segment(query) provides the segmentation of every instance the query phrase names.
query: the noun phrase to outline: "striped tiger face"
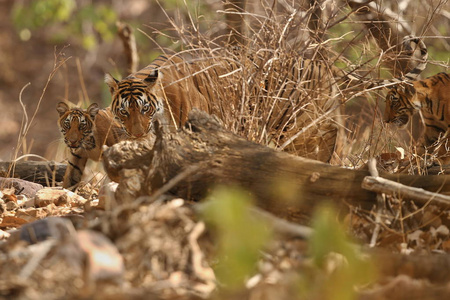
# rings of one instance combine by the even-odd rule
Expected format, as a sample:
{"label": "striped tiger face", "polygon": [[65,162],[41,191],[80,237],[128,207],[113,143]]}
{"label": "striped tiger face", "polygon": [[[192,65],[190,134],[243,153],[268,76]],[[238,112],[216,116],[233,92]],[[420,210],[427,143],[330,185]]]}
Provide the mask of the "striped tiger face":
{"label": "striped tiger face", "polygon": [[59,102],[56,108],[59,114],[58,124],[63,135],[64,141],[69,148],[73,150],[80,148],[87,150],[95,149],[95,139],[93,133],[94,120],[99,110],[98,104],[94,103],[89,106],[87,110],[79,109],[81,108],[70,108],[65,102]]}
{"label": "striped tiger face", "polygon": [[163,109],[162,100],[162,90],[156,84],[158,77],[158,70],[153,70],[147,77],[141,79],[130,76],[120,81],[114,79],[111,75],[107,74],[105,80],[109,87],[112,95],[112,102],[111,106],[114,116],[119,120],[129,137],[133,139],[144,137],[151,131],[153,123],[153,118],[155,114]]}
{"label": "striped tiger face", "polygon": [[389,91],[386,96],[385,108],[384,119],[386,123],[391,123],[395,125],[401,129],[405,128],[408,123],[414,112],[415,108],[411,101],[413,95],[411,89],[403,86],[399,84],[399,85],[392,87]]}

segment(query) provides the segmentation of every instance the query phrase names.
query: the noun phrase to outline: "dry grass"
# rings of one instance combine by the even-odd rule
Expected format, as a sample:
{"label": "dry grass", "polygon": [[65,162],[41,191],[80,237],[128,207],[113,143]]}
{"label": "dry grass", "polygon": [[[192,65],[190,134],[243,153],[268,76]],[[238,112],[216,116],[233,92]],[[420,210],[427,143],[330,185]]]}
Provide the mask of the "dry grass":
{"label": "dry grass", "polygon": [[[217,21],[210,31],[201,30],[206,20],[201,17],[188,12],[185,23],[170,18],[167,11],[170,28],[166,31],[155,28],[149,38],[156,42],[153,38],[159,35],[175,41],[181,41],[183,46],[176,51],[161,46],[161,51],[167,53],[180,52],[192,62],[200,67],[198,72],[208,87],[213,104],[212,112],[220,118],[228,129],[252,141],[300,155],[316,150],[313,145],[302,148],[303,144],[320,145],[322,133],[334,126],[341,137],[332,163],[348,167],[360,167],[371,157],[384,153],[397,151],[395,147],[401,147],[410,155],[415,154],[412,144],[418,135],[389,128],[381,121],[383,106],[383,92],[379,90],[366,93],[363,86],[347,86],[339,82],[340,76],[333,73],[332,68],[337,65],[345,72],[356,72],[363,75],[371,72],[375,78],[384,72],[383,61],[393,58],[382,53],[368,38],[366,43],[354,42],[362,32],[345,32],[345,27],[353,22],[343,18],[331,18],[318,30],[311,30],[308,26],[313,16],[313,10],[300,11],[295,8],[285,6],[282,12],[262,1],[259,9],[251,12],[233,13],[244,17],[247,25],[245,35],[241,36],[242,45],[229,44],[233,36],[217,34],[224,25]],[[67,60],[55,55],[54,69],[50,74],[35,111],[30,119],[24,107],[24,119],[14,158],[20,149],[24,154],[32,151],[27,138],[28,127],[36,114],[48,84],[56,72]],[[293,76],[293,69],[297,69],[306,60],[322,65],[327,73],[319,85],[308,76]],[[90,100],[81,69],[81,64],[77,60],[77,71],[80,85],[79,102],[85,104]],[[60,161],[65,151],[61,141],[54,157]],[[430,15],[426,26],[431,26],[434,15]],[[347,22],[342,29],[336,29],[342,21]],[[356,58],[349,58],[350,53],[358,53]],[[346,17],[347,11],[336,11]],[[290,95],[286,90],[296,90]]]}
{"label": "dry grass", "polygon": [[[251,26],[248,35],[242,36],[243,43],[238,45],[228,43],[232,38],[228,35],[212,38],[189,28],[197,28],[195,16],[189,15],[192,24],[181,25],[171,20],[173,40],[181,40],[185,44],[181,52],[194,64],[198,66],[209,89],[213,105],[212,112],[219,117],[227,128],[249,140],[292,153],[322,160],[320,155],[308,154],[317,151],[316,147],[326,148],[328,141],[322,141],[323,136],[333,142],[333,130],[339,131],[338,144],[333,163],[345,166],[360,167],[370,158],[384,152],[395,152],[394,145],[407,149],[409,137],[404,141],[397,138],[395,131],[391,132],[380,120],[382,114],[381,108],[374,104],[382,97],[376,89],[374,97],[365,92],[364,87],[355,83],[351,86],[342,83],[341,70],[335,71],[335,65],[348,65],[343,71],[348,72],[357,72],[364,75],[368,72],[379,73],[383,59],[379,54],[379,50],[367,45],[360,45],[361,59],[356,65],[345,58],[347,48],[338,52],[349,32],[335,38],[314,41],[307,36],[317,37],[323,36],[322,31],[313,32],[307,27],[311,16],[310,11],[302,14],[294,10],[290,14],[282,15],[266,7],[266,15],[261,15],[244,12],[242,15]],[[309,74],[308,63],[321,66],[320,81]],[[345,107],[352,103],[357,107],[359,118],[346,115]],[[328,32],[333,24],[325,24],[324,32]],[[154,35],[163,35],[168,33],[155,30]],[[367,63],[377,58],[374,67]],[[160,49],[167,53],[174,53],[169,49]],[[299,72],[304,64],[307,71]]]}

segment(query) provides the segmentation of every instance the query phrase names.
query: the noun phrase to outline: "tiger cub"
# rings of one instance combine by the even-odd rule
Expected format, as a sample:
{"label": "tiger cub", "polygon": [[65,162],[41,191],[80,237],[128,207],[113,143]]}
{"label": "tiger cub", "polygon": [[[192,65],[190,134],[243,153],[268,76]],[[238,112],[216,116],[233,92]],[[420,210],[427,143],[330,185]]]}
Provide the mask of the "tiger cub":
{"label": "tiger cub", "polygon": [[164,114],[165,118],[172,126],[177,127],[183,125],[187,118],[189,112],[194,108],[200,109],[209,113],[209,103],[199,90],[193,79],[195,71],[192,66],[179,56],[165,57],[167,56],[160,56],[149,65],[119,81],[114,78],[108,73],[105,77],[105,81],[109,87],[112,97],[111,109],[117,120],[119,120],[130,139],[135,139],[147,136],[152,129],[153,123],[153,118],[156,113]]}
{"label": "tiger cub", "polygon": [[409,122],[412,116],[416,112],[421,112],[425,128],[421,143],[426,147],[432,146],[439,141],[444,143],[444,146],[439,149],[439,154],[444,154],[447,152],[445,148],[450,147],[450,145],[445,145],[448,141],[448,137],[450,124],[450,74],[446,73],[439,73],[423,80],[408,82],[396,85],[386,94],[386,103],[384,117],[386,123],[391,123],[403,129]]}
{"label": "tiger cub", "polygon": [[71,108],[64,102],[59,102],[56,108],[59,114],[58,124],[61,132],[64,138],[64,141],[70,151],[70,155],[63,182],[63,187],[72,189],[76,187],[80,181],[88,159],[99,161],[102,155],[102,145],[110,146],[126,138],[121,126],[115,121],[110,109],[100,109],[96,103],[91,104],[86,110],[77,107]]}

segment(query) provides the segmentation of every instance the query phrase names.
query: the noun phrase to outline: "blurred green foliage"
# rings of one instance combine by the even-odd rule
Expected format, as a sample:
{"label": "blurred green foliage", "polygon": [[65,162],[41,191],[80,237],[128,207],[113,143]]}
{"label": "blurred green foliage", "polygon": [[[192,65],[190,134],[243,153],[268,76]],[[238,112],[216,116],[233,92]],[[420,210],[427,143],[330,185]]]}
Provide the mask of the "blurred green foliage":
{"label": "blurred green foliage", "polygon": [[12,12],[14,23],[17,28],[24,29],[22,28],[34,29],[46,26],[56,22],[63,22],[68,20],[76,6],[75,0],[37,0],[31,2],[29,6],[27,3],[20,2],[16,4]]}
{"label": "blurred green foliage", "polygon": [[94,48],[98,45],[100,39],[108,41],[112,40],[116,32],[116,27],[117,15],[108,5],[92,3],[92,4],[79,5],[75,0],[29,0],[31,1],[18,2],[12,11],[13,22],[21,37],[24,41],[30,38],[34,30],[45,28],[52,34],[48,37],[56,43],[67,43],[71,39],[75,39],[75,42],[79,42],[86,50],[90,50]]}
{"label": "blurred green foliage", "polygon": [[[337,219],[337,212],[329,206],[322,206],[316,211],[312,222],[314,233],[310,241],[310,255],[313,261],[313,266],[316,270],[322,270],[326,275],[314,277],[316,281],[305,286],[315,287],[306,292],[321,293],[321,299],[331,299],[348,300],[355,299],[355,287],[368,283],[376,279],[376,271],[374,265],[368,259],[364,259],[356,245],[347,236],[344,229]],[[309,277],[307,281],[312,280]]]}
{"label": "blurred green foliage", "polygon": [[219,187],[212,192],[203,214],[205,221],[216,230],[218,238],[218,251],[217,256],[218,262],[214,269],[219,282],[223,283],[229,290],[235,290],[243,287],[245,279],[253,275],[256,270],[256,263],[260,255],[260,251],[269,239],[271,234],[267,225],[250,212],[251,199],[247,193],[240,189],[227,187]]}
{"label": "blurred green foliage", "polygon": [[[252,203],[250,196],[244,191],[240,189],[227,187],[220,187],[213,190],[208,198],[202,213],[203,218],[213,230],[218,242],[214,269],[219,282],[224,285],[224,290],[235,291],[242,290],[246,280],[256,273],[257,262],[261,257],[261,251],[271,238],[270,226],[255,216],[250,210]],[[312,220],[312,225],[314,233],[309,243],[310,247],[309,256],[312,262],[309,268],[304,269],[293,283],[299,299],[327,299],[350,300],[355,299],[355,287],[369,283],[376,279],[376,271],[372,262],[364,258],[357,247],[346,234],[344,229],[337,219],[337,214],[329,205],[318,209]]]}

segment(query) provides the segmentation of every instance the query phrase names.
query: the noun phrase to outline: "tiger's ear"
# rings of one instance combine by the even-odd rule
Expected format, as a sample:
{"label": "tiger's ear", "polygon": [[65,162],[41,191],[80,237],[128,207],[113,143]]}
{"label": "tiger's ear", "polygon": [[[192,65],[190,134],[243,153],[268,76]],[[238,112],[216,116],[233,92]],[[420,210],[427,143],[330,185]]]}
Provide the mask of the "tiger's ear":
{"label": "tiger's ear", "polygon": [[109,86],[111,94],[117,89],[119,81],[114,78],[111,74],[107,73],[106,75],[105,73],[105,83]]}
{"label": "tiger's ear", "polygon": [[159,72],[156,68],[149,73],[149,74],[144,80],[148,87],[152,87],[156,82],[159,76]]}
{"label": "tiger's ear", "polygon": [[56,109],[61,117],[63,115],[70,109],[69,107],[65,102],[59,102],[56,107]]}
{"label": "tiger's ear", "polygon": [[87,111],[92,119],[93,120],[94,120],[100,109],[99,108],[98,104],[96,103],[92,103],[87,109]]}

